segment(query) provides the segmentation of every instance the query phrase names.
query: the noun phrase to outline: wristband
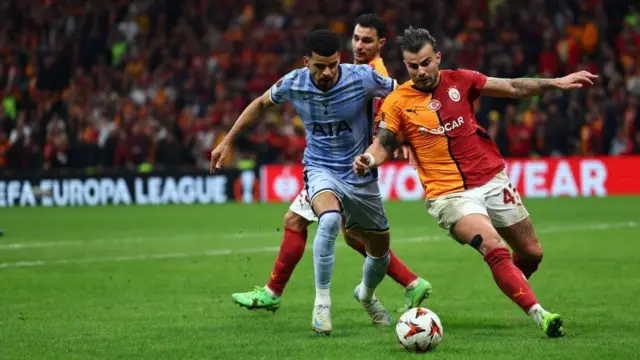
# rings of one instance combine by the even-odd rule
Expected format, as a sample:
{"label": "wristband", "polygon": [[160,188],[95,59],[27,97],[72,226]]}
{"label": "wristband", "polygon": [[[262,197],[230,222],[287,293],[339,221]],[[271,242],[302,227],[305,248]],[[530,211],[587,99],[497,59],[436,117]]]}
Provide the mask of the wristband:
{"label": "wristband", "polygon": [[369,159],[367,166],[370,168],[374,166],[371,166],[375,163],[375,159],[373,155],[369,153],[365,153],[364,156],[368,158],[368,161]]}

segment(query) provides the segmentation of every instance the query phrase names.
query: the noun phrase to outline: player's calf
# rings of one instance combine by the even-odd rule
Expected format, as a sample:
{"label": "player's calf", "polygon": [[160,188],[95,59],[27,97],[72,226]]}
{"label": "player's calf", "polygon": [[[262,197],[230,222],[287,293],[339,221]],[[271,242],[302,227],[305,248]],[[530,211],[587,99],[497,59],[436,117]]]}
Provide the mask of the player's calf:
{"label": "player's calf", "polygon": [[280,305],[280,297],[289,281],[294,270],[304,253],[307,239],[307,228],[310,223],[310,221],[290,210],[284,215],[284,232],[282,242],[268,282],[265,287],[255,287],[252,291],[232,294],[232,298],[234,302],[250,310],[263,309],[276,312]]}
{"label": "player's calf", "polygon": [[363,267],[363,279],[360,288],[360,300],[365,301],[371,301],[373,297],[375,289],[384,278],[387,272],[390,260],[390,254],[389,243],[390,241],[388,232],[369,232],[357,231],[359,237],[364,241],[367,254]]}
{"label": "player's calf", "polygon": [[382,281],[387,273],[390,260],[389,240],[389,236],[388,232],[364,232],[358,229],[356,232],[358,236],[365,244],[367,253],[363,267],[363,277],[361,283],[354,289],[354,298],[362,304],[374,325],[391,325],[391,320],[390,315],[378,299],[374,295],[375,290]]}
{"label": "player's calf", "polygon": [[284,217],[284,233],[283,238],[277,258],[271,273],[269,281],[266,286],[265,290],[274,297],[279,297],[283,292],[294,270],[304,253],[307,239],[307,228],[311,222],[290,210],[288,210]]}
{"label": "player's calf", "polygon": [[507,246],[493,227],[488,217],[480,214],[471,214],[464,217],[457,222],[451,230],[453,236],[460,241],[473,247],[483,255],[485,261],[490,268],[495,281],[499,288],[519,306],[527,313],[538,302],[535,297],[526,280],[522,276],[522,272],[515,266],[511,260],[511,256]]}
{"label": "player's calf", "polygon": [[522,272],[513,264],[509,250],[491,223],[488,217],[480,214],[466,215],[456,223],[451,232],[459,241],[471,245],[482,254],[492,273],[495,282],[502,291],[506,295],[524,311],[529,314],[549,337],[563,336],[562,323],[558,314],[551,314],[542,308],[526,279],[522,276]]}
{"label": "player's calf", "polygon": [[316,288],[316,295],[312,319],[312,329],[318,333],[327,335],[331,333],[332,328],[331,319],[331,312],[330,283],[332,275],[335,253],[335,241],[339,231],[342,220],[342,216],[338,210],[326,210],[318,215],[318,227],[314,241],[314,268]]}
{"label": "player's calf", "polygon": [[366,249],[363,241],[358,238],[354,233],[343,228],[344,239],[347,245],[351,248],[360,253],[361,255],[366,256]]}
{"label": "player's calf", "polygon": [[[402,313],[411,308],[417,307],[430,296],[432,290],[432,286],[427,280],[420,278],[390,249],[389,252],[390,256],[390,260],[386,274],[405,289],[404,298],[404,305],[395,311]],[[355,232],[346,230],[343,226],[343,233],[345,238],[345,242],[353,249],[357,251],[366,257],[367,256],[364,243]]]}
{"label": "player's calf", "polygon": [[520,269],[525,277],[528,279],[531,277],[534,272],[536,272],[543,258],[543,253],[541,247],[536,248],[538,249],[534,249],[520,253],[514,251],[513,256],[512,256],[514,265]]}
{"label": "player's calf", "polygon": [[314,243],[314,257],[315,279],[317,291],[316,302],[329,303],[329,290],[332,273],[335,254],[335,241],[339,231],[342,217],[339,211],[335,210],[329,210],[319,214],[318,227]]}
{"label": "player's calf", "polygon": [[503,237],[513,250],[513,263],[522,271],[526,278],[529,278],[538,268],[543,258],[543,250],[538,237],[529,218],[527,218],[509,226],[497,229],[498,233]]}

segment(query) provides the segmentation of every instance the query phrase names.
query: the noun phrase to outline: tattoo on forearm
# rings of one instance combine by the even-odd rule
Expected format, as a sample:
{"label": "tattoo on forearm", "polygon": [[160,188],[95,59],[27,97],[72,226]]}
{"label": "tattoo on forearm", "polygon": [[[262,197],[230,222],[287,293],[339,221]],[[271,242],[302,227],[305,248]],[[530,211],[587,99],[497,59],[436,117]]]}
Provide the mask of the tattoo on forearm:
{"label": "tattoo on forearm", "polygon": [[516,79],[510,79],[511,85],[515,90],[515,96],[518,97],[532,96],[537,95],[548,89],[552,88],[552,82],[548,79],[522,78],[518,78]]}
{"label": "tattoo on forearm", "polygon": [[378,129],[378,134],[377,132],[376,137],[379,143],[383,146],[388,153],[392,153],[396,149],[397,145],[396,134],[388,130],[384,129]]}

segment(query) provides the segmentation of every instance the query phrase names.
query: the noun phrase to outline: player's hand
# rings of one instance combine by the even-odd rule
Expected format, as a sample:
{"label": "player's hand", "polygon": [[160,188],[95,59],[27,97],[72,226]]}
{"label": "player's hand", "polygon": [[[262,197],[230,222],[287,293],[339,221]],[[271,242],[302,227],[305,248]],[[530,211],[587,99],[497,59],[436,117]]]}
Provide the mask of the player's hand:
{"label": "player's hand", "polygon": [[409,160],[410,165],[415,169],[416,169],[416,163],[417,165],[416,156],[413,150],[410,145],[405,144],[401,146],[401,147],[404,158]]}
{"label": "player's hand", "polygon": [[370,167],[369,168],[370,161],[369,157],[363,154],[356,157],[353,163],[353,170],[358,176],[362,176],[366,175],[369,171]]}
{"label": "player's hand", "polygon": [[585,70],[573,73],[561,78],[557,79],[556,84],[557,87],[564,90],[579,88],[581,88],[586,85],[594,85],[594,80],[599,77]]}
{"label": "player's hand", "polygon": [[210,173],[213,174],[218,170],[222,168],[223,163],[229,150],[229,146],[226,143],[222,142],[211,152],[210,169]]}

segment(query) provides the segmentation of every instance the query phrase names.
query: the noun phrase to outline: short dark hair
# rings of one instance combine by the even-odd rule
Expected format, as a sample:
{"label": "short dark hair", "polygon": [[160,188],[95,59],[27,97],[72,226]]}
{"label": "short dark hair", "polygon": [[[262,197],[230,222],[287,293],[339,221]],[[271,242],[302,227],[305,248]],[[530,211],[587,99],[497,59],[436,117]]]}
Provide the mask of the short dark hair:
{"label": "short dark hair", "polygon": [[397,37],[396,42],[400,47],[402,52],[407,51],[412,53],[416,53],[420,51],[426,44],[431,44],[435,53],[438,51],[437,44],[435,38],[431,35],[429,31],[423,28],[414,28],[410,26],[409,28],[404,30],[403,35]]}
{"label": "short dark hair", "polygon": [[359,25],[365,28],[375,28],[377,33],[378,38],[386,38],[386,26],[382,19],[378,15],[371,13],[366,14],[359,15],[355,21],[355,25]]}
{"label": "short dark hair", "polygon": [[340,50],[340,40],[336,34],[326,29],[319,29],[311,32],[307,37],[305,46],[306,50],[305,55],[310,56],[315,53],[321,56],[331,56]]}

